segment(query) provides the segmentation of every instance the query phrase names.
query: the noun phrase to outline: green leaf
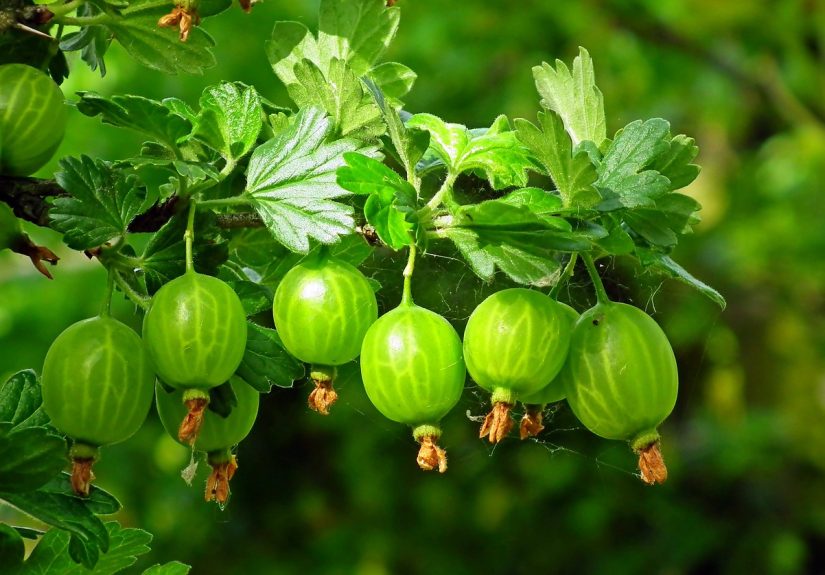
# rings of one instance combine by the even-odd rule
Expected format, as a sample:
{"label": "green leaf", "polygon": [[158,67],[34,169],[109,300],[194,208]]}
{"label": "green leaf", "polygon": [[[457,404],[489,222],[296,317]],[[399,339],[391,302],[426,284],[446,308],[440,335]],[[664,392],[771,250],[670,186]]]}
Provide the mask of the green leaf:
{"label": "green leaf", "polygon": [[[140,266],[145,276],[146,286],[149,294],[155,293],[162,285],[184,273],[186,258],[184,235],[187,223],[187,214],[183,212],[173,217],[157,232],[149,240],[140,259]],[[215,224],[215,215],[208,211],[201,211],[196,214],[195,223],[195,235],[198,241],[194,243],[193,259],[195,268],[198,272],[210,275],[217,275],[219,266],[228,259],[228,246],[220,235],[220,230]]]}
{"label": "green leaf", "polygon": [[[70,33],[63,36],[60,42],[60,49],[64,51],[81,51],[81,58],[93,71],[99,68],[101,76],[106,76],[106,67],[104,57],[111,42],[110,34],[105,26],[83,26],[79,31]],[[90,2],[81,5],[77,10],[77,17],[88,17],[102,13],[102,9]]]}
{"label": "green leaf", "polygon": [[294,71],[295,66],[305,58],[319,65],[320,61],[317,43],[315,37],[304,24],[297,22],[276,22],[273,29],[270,39],[266,44],[266,51],[268,59],[276,75],[286,87],[298,83]]}
{"label": "green leaf", "polygon": [[416,190],[411,184],[402,178],[394,171],[377,160],[355,153],[348,153],[343,156],[347,165],[338,170],[337,183],[343,188],[355,194],[369,196],[364,207],[364,213],[368,223],[372,225],[383,242],[393,249],[398,250],[410,244],[414,225],[416,209]]}
{"label": "green leaf", "polygon": [[83,562],[86,567],[92,568],[101,552],[105,553],[109,547],[108,533],[103,523],[92,510],[86,501],[65,489],[65,479],[60,477],[35,490],[16,493],[0,492],[0,498],[39,520],[70,533],[72,557]]}
{"label": "green leaf", "polygon": [[621,207],[634,208],[642,206],[652,206],[657,198],[668,192],[670,185],[668,178],[649,167],[657,158],[670,150],[669,122],[657,118],[643,122],[639,120],[632,122],[619,131],[607,150],[597,170],[599,177],[596,186],[605,198],[599,208],[604,211],[610,211]]}
{"label": "green leaf", "polygon": [[652,245],[667,248],[675,246],[678,242],[679,235],[692,232],[691,227],[699,218],[694,214],[702,207],[697,201],[687,196],[676,193],[669,193],[656,200],[652,208],[639,208],[632,210],[628,210],[622,215],[625,221],[631,229],[640,235]]}
{"label": "green leaf", "polygon": [[636,247],[636,255],[640,262],[649,271],[667,277],[678,280],[695,289],[713,301],[723,310],[726,308],[726,300],[719,292],[693,276],[670,257],[659,252],[641,247]]}
{"label": "green leaf", "polygon": [[39,488],[59,473],[65,465],[66,441],[45,427],[25,427],[21,429],[15,429],[12,423],[0,423],[0,491],[7,492],[29,491]]}
{"label": "green leaf", "polygon": [[698,148],[695,144],[695,140],[684,135],[677,135],[670,141],[668,151],[660,155],[650,167],[659,172],[670,180],[670,189],[674,190],[682,188],[688,185],[698,176],[700,169],[698,165],[691,163],[698,154]]}
{"label": "green leaf", "polygon": [[294,381],[304,376],[304,366],[290,355],[284,348],[279,336],[275,330],[260,326],[252,322],[248,322],[248,334],[246,350],[240,366],[236,372],[237,376],[242,378],[251,386],[260,392],[268,393],[273,385],[285,388],[292,387]]}
{"label": "green leaf", "polygon": [[97,563],[88,568],[74,563],[70,555],[71,538],[68,533],[58,530],[51,530],[44,535],[27,560],[13,575],[48,575],[58,573],[62,575],[113,575],[134,564],[138,556],[146,554],[150,550],[148,545],[152,538],[151,534],[137,528],[124,528],[112,520],[104,525],[110,542],[108,551],[100,554]]}
{"label": "green leaf", "polygon": [[441,233],[453,241],[476,274],[485,281],[492,281],[496,267],[517,283],[545,287],[554,285],[560,276],[560,265],[557,259],[557,251],[582,251],[590,248],[590,240],[585,236],[569,231],[569,224],[558,218],[552,218],[541,215],[544,207],[536,207],[537,214],[533,212],[529,204],[518,204],[513,198],[513,204],[500,200],[487,201],[474,205],[462,206],[452,222]]}
{"label": "green leaf", "polygon": [[386,97],[393,99],[400,99],[407,95],[411,90],[417,78],[417,74],[407,66],[396,62],[386,62],[372,68],[367,75],[371,81],[375,84]]}
{"label": "green leaf", "polygon": [[200,99],[201,110],[195,126],[195,135],[220,153],[228,161],[236,161],[247,154],[253,148],[263,124],[263,113],[258,95],[255,89],[238,82],[232,83],[225,82],[205,89]]}
{"label": "green leaf", "polygon": [[288,85],[289,96],[301,107],[316,106],[326,111],[334,121],[334,134],[338,136],[351,137],[363,140],[371,140],[384,133],[385,127],[381,119],[381,114],[370,94],[366,92],[360,78],[341,60],[331,60],[327,74],[311,61],[306,59],[299,62],[294,69],[296,83]]}
{"label": "green leaf", "polygon": [[191,122],[160,102],[139,96],[134,95],[114,96],[107,98],[93,92],[81,92],[77,107],[80,112],[91,117],[99,115],[104,123],[136,131],[162,144],[169,150],[177,149],[179,142],[190,134],[192,127]]}
{"label": "green leaf", "polygon": [[212,50],[215,41],[200,27],[193,27],[187,42],[180,42],[177,29],[158,28],[157,23],[160,17],[170,10],[172,4],[151,0],[137,0],[130,3],[129,7],[122,10],[122,16],[107,24],[115,38],[133,58],[141,64],[168,74],[182,73],[196,75],[201,75],[205,69],[213,67],[216,62]]}
{"label": "green leaf", "polygon": [[83,156],[79,158],[65,157],[60,162],[60,171],[54,174],[58,184],[72,196],[55,199],[49,214],[54,229],[64,233],[64,240],[70,248],[83,250],[98,246],[116,237],[125,235],[129,224],[134,217],[146,210],[151,202],[144,189],[136,185],[137,179],[134,175],[125,175],[113,169],[110,163]]}
{"label": "green leaf", "polygon": [[[512,206],[524,206],[537,216],[552,216],[558,214],[562,206],[562,200],[556,195],[538,188],[531,187],[515,190],[498,200]],[[555,218],[550,222],[557,222],[560,227],[570,229],[565,219]]]}
{"label": "green leaf", "polygon": [[544,168],[546,174],[551,176],[565,205],[585,209],[594,207],[602,200],[594,185],[597,179],[596,169],[584,151],[573,152],[573,145],[569,135],[565,132],[561,117],[552,111],[538,113],[539,128],[526,120],[516,119],[516,129],[519,140],[526,145]]}
{"label": "green leaf", "polygon": [[49,419],[42,407],[41,388],[37,374],[32,370],[22,370],[10,376],[8,380],[0,386],[0,422],[10,422],[17,429],[36,426],[44,426],[49,423]]}
{"label": "green leaf", "polygon": [[0,522],[0,564],[6,570],[11,571],[16,569],[23,562],[25,555],[25,545],[22,538],[15,528]]}
{"label": "green leaf", "polygon": [[547,63],[534,67],[533,71],[536,87],[542,99],[541,104],[544,108],[554,111],[559,115],[575,146],[588,139],[599,147],[606,138],[606,128],[603,95],[596,85],[592,61],[588,52],[580,47],[578,56],[574,59],[572,73],[562,60],[556,60],[556,68]]}
{"label": "green leaf", "polygon": [[247,316],[255,315],[264,311],[271,310],[273,301],[273,293],[271,289],[264,285],[247,280],[233,279],[226,280],[238,296],[243,304],[244,310]]}
{"label": "green leaf", "polygon": [[178,561],[174,561],[161,565],[160,564],[152,566],[144,571],[142,575],[187,575],[190,571],[191,567]]}
{"label": "green leaf", "polygon": [[415,178],[416,166],[428,149],[430,140],[430,135],[428,131],[421,129],[407,127],[401,119],[398,111],[386,101],[381,88],[371,81],[366,83],[383,117],[393,147],[398,160],[405,170],[406,174]]}
{"label": "green leaf", "polygon": [[350,206],[334,201],[349,194],[336,183],[336,170],[344,164],[343,153],[356,151],[373,157],[377,151],[351,139],[342,139],[330,142],[325,140],[332,130],[332,123],[322,110],[307,107],[292,117],[290,127],[254,150],[249,163],[246,193],[267,227],[278,241],[293,251],[304,253],[309,251],[311,238],[325,244],[335,243],[339,237],[350,233],[354,230],[353,210]]}
{"label": "green leaf", "polygon": [[385,0],[322,0],[319,13],[318,49],[322,64],[337,59],[348,63],[355,74],[359,76],[364,75],[382,55],[396,34],[400,18],[400,11],[398,7],[387,8]]}
{"label": "green leaf", "polygon": [[476,275],[486,281],[492,281],[497,267],[516,283],[543,287],[555,285],[561,274],[561,266],[547,255],[536,255],[505,243],[483,241],[477,232],[469,229],[456,228],[447,232],[447,236],[453,241]]}
{"label": "green leaf", "polygon": [[224,418],[228,417],[233,409],[237,406],[237,397],[232,387],[231,383],[228,381],[209,390],[209,398],[208,409]]}
{"label": "green leaf", "polygon": [[596,240],[600,248],[612,255],[625,255],[633,253],[636,246],[633,239],[621,225],[611,220],[607,220],[607,235]]}
{"label": "green leaf", "polygon": [[478,170],[482,171],[495,189],[517,186],[526,186],[528,177],[527,170],[535,166],[527,148],[516,137],[516,133],[511,130],[506,116],[499,116],[489,129],[478,131],[474,133],[463,125],[447,123],[432,114],[417,114],[408,119],[407,126],[423,129],[430,133],[430,149],[447,168],[449,174],[454,178],[465,171]]}

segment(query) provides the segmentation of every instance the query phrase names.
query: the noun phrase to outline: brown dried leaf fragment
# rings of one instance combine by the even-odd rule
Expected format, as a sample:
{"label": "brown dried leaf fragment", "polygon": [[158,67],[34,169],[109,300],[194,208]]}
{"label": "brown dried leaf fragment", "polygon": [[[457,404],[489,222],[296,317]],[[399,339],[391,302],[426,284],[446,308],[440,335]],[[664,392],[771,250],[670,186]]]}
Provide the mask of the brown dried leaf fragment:
{"label": "brown dried leaf fragment", "polygon": [[437,445],[437,439],[432,436],[424,436],[420,441],[421,446],[417,458],[417,463],[422,470],[431,471],[438,468],[439,473],[444,473],[447,469],[447,461],[446,450]]}
{"label": "brown dried leaf fragment", "polygon": [[214,464],[210,464],[212,467],[212,471],[207,481],[205,493],[205,498],[206,502],[215,501],[222,506],[227,502],[230,494],[230,489],[229,484],[238,467],[236,458],[233,454],[229,461]]}
{"label": "brown dried leaf fragment", "polygon": [[80,496],[87,497],[90,491],[91,483],[95,478],[92,468],[95,460],[91,458],[77,458],[72,460],[71,484],[74,492]]}
{"label": "brown dried leaf fragment", "polygon": [[208,405],[208,399],[200,398],[194,398],[184,401],[189,413],[184,418],[179,428],[178,437],[180,441],[191,446],[194,444],[199,434],[205,412]]}
{"label": "brown dried leaf fragment", "polygon": [[513,422],[509,415],[513,404],[501,402],[494,403],[491,411],[485,418],[484,422],[480,430],[479,437],[483,438],[487,436],[490,443],[495,444],[499,443],[503,438],[507,436],[512,428]]}
{"label": "brown dried leaf fragment", "polygon": [[158,22],[158,27],[171,28],[178,27],[180,32],[179,37],[181,42],[187,41],[192,28],[200,23],[200,17],[196,9],[187,9],[179,6],[175,6],[170,13],[161,17]]}
{"label": "brown dried leaf fragment", "polygon": [[329,415],[329,408],[337,401],[338,395],[333,386],[333,381],[328,379],[324,380],[314,379],[315,388],[310,394],[308,398],[308,404],[311,409],[323,415]]}
{"label": "brown dried leaf fragment", "polygon": [[520,439],[524,440],[529,437],[536,437],[540,432],[544,430],[543,421],[543,411],[539,405],[528,405],[524,414],[520,422],[519,431]]}
{"label": "brown dried leaf fragment", "polygon": [[659,442],[655,442],[637,451],[639,458],[638,464],[642,480],[649,485],[662,484],[667,480],[668,474],[659,446]]}

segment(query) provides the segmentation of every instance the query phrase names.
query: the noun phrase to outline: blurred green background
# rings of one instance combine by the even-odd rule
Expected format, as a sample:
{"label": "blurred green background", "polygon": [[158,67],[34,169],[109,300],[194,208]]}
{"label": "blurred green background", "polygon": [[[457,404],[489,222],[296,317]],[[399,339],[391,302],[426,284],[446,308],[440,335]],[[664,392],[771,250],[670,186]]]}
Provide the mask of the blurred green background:
{"label": "blurred green background", "polygon": [[[344,378],[332,417],[322,418],[306,408],[306,385],[265,395],[257,427],[241,447],[231,502],[224,512],[202,501],[203,468],[191,489],[178,477],[189,454],[166,437],[154,416],[136,437],[105,452],[97,468],[99,483],[124,501],[120,521],[155,533],[152,552],[139,565],[177,559],[194,565],[193,573],[331,574],[610,573],[825,573],[825,153],[825,1],[810,0],[732,2],[673,0],[597,2],[401,0],[402,28],[387,57],[413,67],[420,77],[407,103],[411,112],[427,111],[473,127],[488,125],[498,113],[533,119],[538,108],[530,67],[557,58],[571,62],[580,44],[590,50],[606,104],[609,132],[634,119],[661,116],[698,141],[703,174],[686,191],[704,204],[703,221],[680,245],[675,259],[726,295],[730,307],[723,313],[697,293],[641,274],[625,261],[606,271],[610,294],[648,310],[666,329],[679,359],[681,386],[677,408],[662,430],[670,478],[663,487],[648,488],[635,477],[635,459],[624,444],[597,439],[577,425],[565,405],[556,409],[539,441],[507,440],[494,450],[476,438],[478,424],[467,419],[485,412],[484,396],[470,388],[444,425],[451,470],[444,476],[419,472],[414,461],[416,447],[405,428],[386,421],[371,407],[355,377]],[[180,97],[194,104],[205,85],[221,80],[246,81],[274,102],[286,104],[285,92],[270,70],[262,47],[276,19],[295,19],[315,28],[317,2],[268,0],[247,16],[236,8],[203,23],[217,41],[218,66],[202,77],[169,77],[138,67],[116,45],[107,56],[109,72],[103,80],[75,60],[63,91],[70,97],[77,90]],[[96,313],[105,282],[101,266],[63,248],[53,283],[41,278],[20,256],[0,253],[0,375],[41,364],[51,340],[70,323]],[[114,159],[133,154],[140,140],[75,113],[58,156],[83,153]],[[460,325],[481,289],[469,277],[440,274],[434,286],[417,285],[417,295]],[[56,233],[31,229],[34,238],[54,248],[61,245]],[[116,315],[136,326],[140,321],[123,301]],[[420,277],[442,264],[435,258],[416,270]],[[465,301],[463,308],[444,294],[457,291]],[[589,303],[573,291],[580,310]],[[48,177],[55,162],[39,173]]]}

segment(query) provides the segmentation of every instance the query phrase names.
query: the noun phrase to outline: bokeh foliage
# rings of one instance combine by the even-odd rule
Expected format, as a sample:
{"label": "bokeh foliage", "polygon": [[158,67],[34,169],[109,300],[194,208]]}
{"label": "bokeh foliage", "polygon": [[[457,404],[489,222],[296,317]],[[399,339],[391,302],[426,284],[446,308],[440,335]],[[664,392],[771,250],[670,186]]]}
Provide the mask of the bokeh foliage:
{"label": "bokeh foliage", "polygon": [[[106,450],[98,468],[100,483],[123,501],[122,522],[152,531],[156,537],[145,565],[177,558],[193,565],[193,573],[504,573],[527,572],[644,573],[814,573],[825,568],[825,288],[825,99],[825,2],[815,1],[721,3],[708,1],[539,2],[402,0],[402,29],[388,56],[420,74],[407,108],[473,126],[486,126],[500,113],[532,119],[538,107],[529,69],[542,61],[571,60],[581,44],[590,51],[607,105],[608,133],[636,118],[666,117],[675,131],[696,136],[703,173],[686,191],[705,205],[696,234],[679,244],[678,261],[726,295],[730,307],[723,313],[695,292],[642,275],[622,260],[606,271],[611,295],[649,310],[665,328],[677,352],[682,382],[677,410],[662,430],[671,477],[663,487],[647,488],[633,476],[634,459],[623,445],[593,438],[560,406],[538,442],[507,441],[493,451],[475,437],[477,424],[466,419],[484,412],[481,395],[471,388],[444,426],[451,467],[444,477],[420,473],[414,463],[415,447],[406,429],[387,422],[369,405],[354,372],[340,387],[342,399],[330,418],[320,418],[305,407],[306,386],[265,395],[259,423],[241,448],[231,503],[224,512],[201,502],[202,470],[191,489],[178,477],[189,455],[166,437],[155,419],[127,443]],[[224,79],[251,83],[272,102],[287,104],[285,92],[272,73],[262,47],[275,20],[294,19],[313,25],[318,2],[268,0],[248,16],[235,9],[205,23],[217,40],[217,66],[200,77],[168,76],[142,68],[116,47],[109,52],[104,80],[75,61],[63,92],[135,93],[155,98],[175,96],[194,104],[204,86]],[[106,280],[98,264],[64,250],[54,283],[35,275],[18,256],[0,253],[0,375],[28,367],[39,368],[51,340],[70,323],[96,313]],[[446,257],[432,257],[417,266],[416,297],[461,325],[477,300],[490,290]],[[140,142],[75,112],[58,156],[83,153],[112,160],[130,155]],[[61,243],[53,231],[31,230],[35,239],[54,248]],[[592,296],[574,283],[569,297],[582,309]],[[381,277],[384,303],[396,299],[393,277]],[[124,301],[115,314],[138,327],[138,319]]]}

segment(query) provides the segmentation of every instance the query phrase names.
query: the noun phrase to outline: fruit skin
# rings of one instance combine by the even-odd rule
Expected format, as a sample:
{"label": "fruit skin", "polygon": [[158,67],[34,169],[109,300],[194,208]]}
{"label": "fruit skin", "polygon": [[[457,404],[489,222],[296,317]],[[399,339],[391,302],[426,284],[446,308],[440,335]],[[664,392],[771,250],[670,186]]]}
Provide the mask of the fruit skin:
{"label": "fruit skin", "polygon": [[644,312],[630,305],[612,302],[599,304],[584,313],[574,327],[569,356],[561,376],[567,392],[567,400],[576,417],[592,432],[604,438],[631,441],[635,450],[658,439],[657,427],[671,412],[675,405],[678,389],[678,375],[675,357],[665,334],[654,320]]}
{"label": "fruit skin", "polygon": [[320,258],[294,266],[285,276],[278,286],[274,297],[273,314],[276,328],[286,349],[295,357],[306,363],[330,366],[344,365],[359,356],[363,339],[370,326],[376,321],[378,312],[375,294],[366,277],[354,266],[334,258],[324,259]]}
{"label": "fruit skin", "polygon": [[[557,375],[544,387],[538,391],[531,394],[522,396],[520,399],[524,404],[533,405],[543,405],[560,401],[566,398],[566,391],[563,380]],[[571,333],[575,324],[580,316],[578,312],[568,305],[558,301],[565,325],[564,331]]]}
{"label": "fruit skin", "polygon": [[510,391],[515,396],[505,403],[510,403],[521,396],[537,392],[549,383],[560,371],[567,355],[570,339],[565,313],[559,303],[539,292],[522,288],[513,288],[496,292],[484,300],[471,314],[464,333],[464,356],[470,376],[483,388],[496,394],[497,390]]}
{"label": "fruit skin", "polygon": [[378,319],[367,332],[361,351],[361,367],[362,379],[369,399],[384,416],[391,420],[415,427],[435,424],[455,406],[463,390],[466,373],[460,337],[450,323],[443,317],[431,311],[413,304],[403,304]]}
{"label": "fruit skin", "polygon": [[8,175],[27,176],[39,169],[51,158],[63,138],[67,119],[67,109],[62,91],[46,74],[30,66],[16,63],[0,65],[0,173]]}
{"label": "fruit skin", "polygon": [[174,388],[206,390],[224,383],[234,374],[244,355],[247,336],[246,316],[241,301],[229,285],[215,277],[192,272],[188,272],[161,287],[154,295],[151,306],[144,319],[143,337],[159,378]]}
{"label": "fruit skin", "polygon": [[56,338],[47,352],[42,373],[42,390],[43,406],[53,425],[79,443],[95,447],[121,442],[129,438],[142,426],[151,406],[155,377],[151,362],[140,338],[131,328],[110,317],[94,317],[71,325]]}
{"label": "fruit skin", "polygon": [[[207,411],[194,446],[196,450],[211,452],[228,448],[242,441],[250,432],[255,422],[258,412],[260,395],[254,388],[237,378],[231,378],[230,383],[238,401],[226,419],[214,412]],[[180,421],[185,417],[187,410],[182,400],[183,392],[179,390],[169,393],[158,383],[156,389],[156,405],[161,421],[170,436],[183,445],[190,446],[179,440],[177,432]]]}

